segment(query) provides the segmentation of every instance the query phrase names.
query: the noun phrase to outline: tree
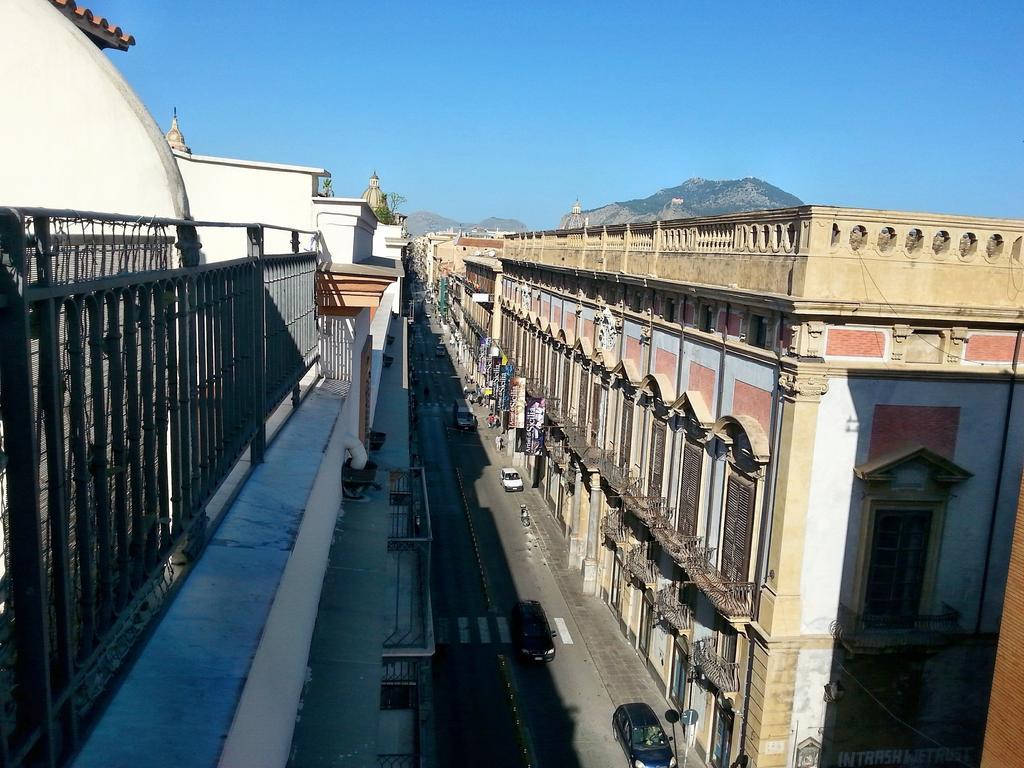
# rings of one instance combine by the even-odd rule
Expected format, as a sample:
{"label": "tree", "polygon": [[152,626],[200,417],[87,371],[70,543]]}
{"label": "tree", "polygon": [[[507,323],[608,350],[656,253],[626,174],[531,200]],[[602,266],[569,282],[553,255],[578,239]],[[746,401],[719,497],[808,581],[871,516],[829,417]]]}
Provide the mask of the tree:
{"label": "tree", "polygon": [[398,222],[397,215],[399,206],[406,202],[406,198],[398,193],[386,193],[384,202],[375,208],[374,212],[378,219],[383,224],[395,224]]}

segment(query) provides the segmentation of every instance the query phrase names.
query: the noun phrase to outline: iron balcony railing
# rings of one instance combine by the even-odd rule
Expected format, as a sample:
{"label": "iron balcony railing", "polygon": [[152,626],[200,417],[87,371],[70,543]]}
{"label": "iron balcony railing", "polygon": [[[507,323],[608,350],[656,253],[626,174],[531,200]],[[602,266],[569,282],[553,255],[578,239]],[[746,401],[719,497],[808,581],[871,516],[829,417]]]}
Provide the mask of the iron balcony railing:
{"label": "iron balcony railing", "polygon": [[690,578],[690,582],[700,589],[723,617],[730,621],[737,622],[747,621],[752,618],[755,586],[752,582],[743,582],[727,581],[712,562],[714,550],[703,546],[694,546],[691,550],[691,555],[686,560],[684,567]]}
{"label": "iron balcony railing", "polygon": [[685,569],[689,561],[694,557],[695,553],[700,546],[702,540],[699,536],[683,534],[670,525],[657,527],[653,532],[655,537],[661,546],[678,565]]}
{"label": "iron balcony railing", "polygon": [[629,485],[631,480],[628,470],[617,463],[613,452],[605,449],[596,449],[596,456],[593,460],[594,466],[611,489],[621,494]]}
{"label": "iron balcony railing", "polygon": [[658,566],[651,558],[650,546],[649,542],[642,542],[628,552],[625,562],[625,568],[632,578],[647,588],[652,588],[658,583]]}
{"label": "iron balcony railing", "polygon": [[619,548],[622,548],[629,540],[629,531],[628,527],[624,522],[621,511],[616,510],[614,511],[609,511],[602,520],[601,529],[605,538]]}
{"label": "iron balcony railing", "polygon": [[693,643],[693,660],[696,667],[703,677],[724,695],[735,695],[739,690],[739,663],[727,661],[718,653],[716,639],[712,637],[699,640]]}
{"label": "iron balcony railing", "polygon": [[942,612],[935,614],[922,614],[898,616],[884,616],[857,613],[844,604],[839,604],[837,619],[831,622],[830,629],[835,639],[851,649],[863,652],[883,652],[890,649],[901,649],[909,647],[924,647],[945,645],[953,641],[962,630],[959,624],[959,612],[944,603]]}
{"label": "iron balcony railing", "polygon": [[670,518],[671,517],[667,499],[659,496],[648,496],[642,491],[640,478],[631,478],[629,483],[621,494],[625,507],[646,525],[653,532],[671,525]]}
{"label": "iron balcony railing", "polygon": [[692,608],[678,599],[679,584],[669,584],[657,591],[655,607],[660,617],[678,632],[686,632],[692,628]]}
{"label": "iron balcony railing", "polygon": [[36,209],[1,209],[0,214],[0,452],[8,461],[0,507],[4,537],[0,613],[0,759],[6,765],[54,766],[79,747],[94,706],[163,603],[171,578],[170,555],[196,558],[205,544],[206,505],[246,448],[255,464],[263,460],[266,417],[290,391],[297,402],[297,382],[318,359],[314,292],[317,252],[299,250],[299,232],[292,232],[292,254],[264,254],[264,226],[241,224],[248,246],[235,260],[202,265],[197,228],[224,224]]}

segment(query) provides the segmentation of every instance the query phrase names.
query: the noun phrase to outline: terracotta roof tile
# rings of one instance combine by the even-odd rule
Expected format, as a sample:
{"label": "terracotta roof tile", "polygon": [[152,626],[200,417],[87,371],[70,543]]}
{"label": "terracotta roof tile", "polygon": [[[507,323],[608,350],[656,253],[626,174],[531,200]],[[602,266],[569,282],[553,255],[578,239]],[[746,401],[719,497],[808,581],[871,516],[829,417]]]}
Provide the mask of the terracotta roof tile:
{"label": "terracotta roof tile", "polygon": [[134,36],[126,33],[118,26],[114,25],[102,16],[97,16],[89,9],[85,7],[79,7],[74,0],[49,0],[53,5],[60,10],[73,22],[88,35],[99,48],[116,48],[120,50],[126,50],[136,42]]}

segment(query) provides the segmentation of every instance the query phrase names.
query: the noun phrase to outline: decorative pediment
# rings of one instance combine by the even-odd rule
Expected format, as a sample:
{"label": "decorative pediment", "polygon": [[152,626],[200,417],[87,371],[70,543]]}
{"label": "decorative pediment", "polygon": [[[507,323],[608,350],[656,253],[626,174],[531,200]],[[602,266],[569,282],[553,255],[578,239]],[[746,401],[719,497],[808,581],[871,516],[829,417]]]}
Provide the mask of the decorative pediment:
{"label": "decorative pediment", "polygon": [[595,352],[593,343],[591,339],[585,336],[579,336],[576,340],[573,346],[573,350],[589,360],[595,360]]}
{"label": "decorative pediment", "polygon": [[950,460],[919,444],[913,444],[877,457],[856,467],[854,471],[857,477],[870,482],[887,483],[894,487],[901,487],[909,489],[923,487],[927,480],[943,484],[957,483],[969,479],[974,474]]}
{"label": "decorative pediment", "polygon": [[705,402],[702,394],[697,391],[685,391],[671,405],[671,409],[681,414],[703,432],[710,431],[714,423],[714,418]]}
{"label": "decorative pediment", "polygon": [[730,415],[719,418],[715,423],[712,430],[714,434],[727,448],[731,462],[745,472],[758,467],[762,467],[768,463],[770,456],[769,440],[761,424],[751,416],[743,415]]}
{"label": "decorative pediment", "polygon": [[642,379],[635,362],[630,359],[621,359],[611,370],[611,374],[619,377],[627,381],[634,387],[639,387]]}
{"label": "decorative pediment", "polygon": [[675,388],[668,376],[662,373],[654,373],[644,376],[640,383],[640,389],[661,400],[666,406],[670,406],[676,399]]}

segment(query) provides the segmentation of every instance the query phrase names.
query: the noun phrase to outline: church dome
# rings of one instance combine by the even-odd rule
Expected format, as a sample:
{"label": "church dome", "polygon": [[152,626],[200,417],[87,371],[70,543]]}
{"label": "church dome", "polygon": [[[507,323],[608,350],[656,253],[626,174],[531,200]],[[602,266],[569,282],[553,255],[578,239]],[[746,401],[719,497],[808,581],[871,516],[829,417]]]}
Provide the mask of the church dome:
{"label": "church dome", "polygon": [[571,213],[565,217],[561,229],[579,229],[586,226],[586,220],[582,214],[580,201],[577,199],[572,208]]}
{"label": "church dome", "polygon": [[369,185],[362,194],[362,198],[367,201],[371,208],[375,210],[386,204],[386,198],[379,185],[379,179],[375,171],[370,178]]}
{"label": "church dome", "polygon": [[171,129],[164,135],[171,149],[191,154],[191,149],[186,144],[182,133],[178,124],[178,120],[175,107],[173,115]]}

